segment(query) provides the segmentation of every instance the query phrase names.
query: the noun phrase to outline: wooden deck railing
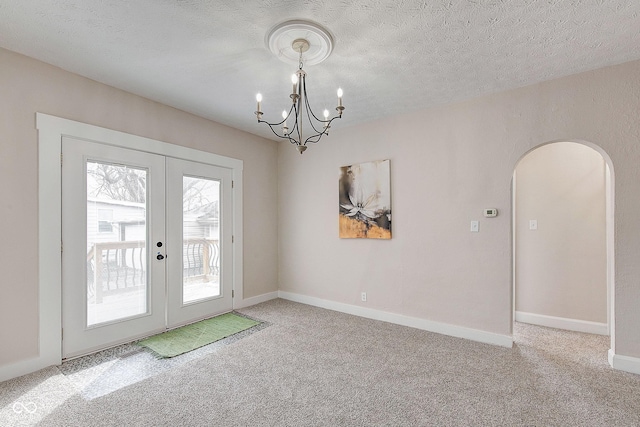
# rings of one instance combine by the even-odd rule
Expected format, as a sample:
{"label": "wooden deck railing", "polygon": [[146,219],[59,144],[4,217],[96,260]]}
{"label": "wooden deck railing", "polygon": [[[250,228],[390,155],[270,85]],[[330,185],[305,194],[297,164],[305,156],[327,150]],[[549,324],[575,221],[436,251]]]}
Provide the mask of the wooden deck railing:
{"label": "wooden deck railing", "polygon": [[[144,241],[98,242],[87,253],[87,279],[90,296],[95,296],[96,303],[101,303],[105,296],[138,289],[146,285],[146,265],[147,255]],[[220,253],[218,240],[206,239],[184,239],[183,244],[183,281],[209,281],[219,274],[219,265]]]}

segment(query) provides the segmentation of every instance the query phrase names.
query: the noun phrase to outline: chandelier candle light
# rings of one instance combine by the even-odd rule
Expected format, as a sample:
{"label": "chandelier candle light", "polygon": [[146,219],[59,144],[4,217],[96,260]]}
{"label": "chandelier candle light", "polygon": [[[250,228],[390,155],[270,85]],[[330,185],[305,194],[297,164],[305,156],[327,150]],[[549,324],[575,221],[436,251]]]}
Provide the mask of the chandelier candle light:
{"label": "chandelier candle light", "polygon": [[[337,92],[338,100],[336,110],[337,114],[330,119],[328,109],[323,110],[323,119],[318,118],[311,108],[307,95],[306,86],[306,73],[303,69],[303,53],[309,51],[311,44],[307,38],[299,38],[293,40],[290,45],[292,50],[299,55],[298,59],[299,69],[291,76],[292,86],[292,91],[289,97],[291,101],[291,106],[287,112],[286,108],[282,113],[283,121],[271,123],[262,119],[262,96],[259,92],[256,97],[257,103],[257,108],[255,112],[258,122],[267,124],[273,133],[280,138],[286,139],[297,148],[301,155],[306,150],[308,143],[317,143],[325,135],[327,135],[334,119],[341,118],[344,110],[343,101],[343,92],[340,87]],[[276,27],[270,32],[267,42],[273,52],[282,55],[282,50],[277,44],[302,32],[317,39],[322,46],[313,52],[315,64],[327,58],[332,48],[332,40],[328,33],[316,24],[304,21],[288,21]],[[289,57],[284,59],[292,60],[290,52]]]}

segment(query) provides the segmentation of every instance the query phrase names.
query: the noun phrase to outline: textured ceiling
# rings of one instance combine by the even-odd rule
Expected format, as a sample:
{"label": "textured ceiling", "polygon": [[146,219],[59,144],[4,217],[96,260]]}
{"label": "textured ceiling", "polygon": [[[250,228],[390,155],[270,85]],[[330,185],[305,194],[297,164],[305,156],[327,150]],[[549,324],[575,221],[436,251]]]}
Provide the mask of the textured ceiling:
{"label": "textured ceiling", "polygon": [[292,1],[222,0],[0,0],[0,46],[104,83],[255,134],[272,137],[267,127],[255,122],[255,93],[262,92],[265,119],[279,119],[279,112],[289,105],[290,76],[297,68],[275,58],[265,45],[265,35],[273,26],[289,19],[312,19],[331,31],[335,41],[333,54],[321,64],[306,67],[309,99],[316,110],[335,107],[335,90],[340,85],[344,90],[345,114],[333,129],[379,118],[513,88],[640,58],[640,0],[296,0]]}

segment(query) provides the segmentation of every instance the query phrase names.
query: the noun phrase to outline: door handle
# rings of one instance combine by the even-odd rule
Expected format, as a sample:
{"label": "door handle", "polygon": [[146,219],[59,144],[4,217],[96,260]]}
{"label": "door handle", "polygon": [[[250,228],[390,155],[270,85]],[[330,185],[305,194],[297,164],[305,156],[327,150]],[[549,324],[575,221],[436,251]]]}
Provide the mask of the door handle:
{"label": "door handle", "polygon": [[160,253],[158,251],[157,257],[156,255],[157,260],[162,260],[166,257],[164,256]]}

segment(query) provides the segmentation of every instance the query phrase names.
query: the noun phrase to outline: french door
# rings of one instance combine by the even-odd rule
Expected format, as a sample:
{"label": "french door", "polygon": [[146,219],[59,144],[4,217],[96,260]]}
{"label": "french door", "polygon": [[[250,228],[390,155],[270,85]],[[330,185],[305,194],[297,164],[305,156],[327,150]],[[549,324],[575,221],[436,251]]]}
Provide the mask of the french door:
{"label": "french door", "polygon": [[62,194],[63,358],[74,357],[231,310],[232,306],[232,237],[231,170],[224,168],[67,137],[63,137]]}

